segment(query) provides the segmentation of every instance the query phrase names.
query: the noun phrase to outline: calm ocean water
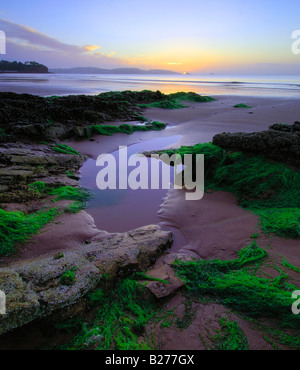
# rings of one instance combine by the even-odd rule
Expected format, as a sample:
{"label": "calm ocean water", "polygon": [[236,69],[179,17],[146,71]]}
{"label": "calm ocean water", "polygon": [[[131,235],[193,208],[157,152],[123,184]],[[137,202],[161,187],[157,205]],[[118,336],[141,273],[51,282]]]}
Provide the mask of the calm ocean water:
{"label": "calm ocean water", "polygon": [[262,75],[258,76],[242,75],[216,75],[218,74],[205,75],[126,75],[54,74],[0,74],[0,91],[10,91],[20,93],[28,93],[42,96],[57,95],[82,94],[97,94],[108,91],[116,91],[129,90],[140,91],[145,89],[150,90],[159,90],[165,93],[171,93],[181,91],[189,92],[190,91],[205,95],[230,95],[295,98],[300,97],[300,75]]}

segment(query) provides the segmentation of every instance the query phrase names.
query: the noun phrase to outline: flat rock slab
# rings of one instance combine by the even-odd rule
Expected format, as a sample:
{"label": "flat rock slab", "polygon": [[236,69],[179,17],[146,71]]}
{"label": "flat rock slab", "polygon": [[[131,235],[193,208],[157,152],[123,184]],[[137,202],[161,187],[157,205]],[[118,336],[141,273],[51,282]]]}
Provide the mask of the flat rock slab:
{"label": "flat rock slab", "polygon": [[148,276],[157,280],[146,282],[146,287],[155,297],[159,299],[167,297],[174,293],[183,286],[184,286],[184,282],[177,276],[172,266],[176,260],[180,260],[189,261],[193,259],[191,257],[181,253],[170,253],[160,257],[154,266],[147,272],[147,276]]}
{"label": "flat rock slab", "polygon": [[[99,286],[104,276],[111,279],[124,276],[130,272],[143,271],[149,268],[166,248],[170,247],[173,241],[171,232],[163,231],[156,225],[149,225],[126,233],[109,235],[105,238],[61,253],[55,253],[51,256],[37,258],[16,263],[6,268],[0,268],[0,289],[6,294],[6,315],[0,315],[0,334],[4,333],[24,325],[38,318],[45,317],[56,311],[74,304],[89,292]],[[70,285],[63,285],[61,278],[66,271],[74,271],[75,278]]]}

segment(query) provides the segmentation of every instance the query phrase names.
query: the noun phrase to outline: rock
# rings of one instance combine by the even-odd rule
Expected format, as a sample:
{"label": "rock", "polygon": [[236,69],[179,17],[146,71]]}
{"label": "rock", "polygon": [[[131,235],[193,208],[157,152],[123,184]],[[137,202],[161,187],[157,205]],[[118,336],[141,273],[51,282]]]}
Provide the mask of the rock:
{"label": "rock", "polygon": [[274,130],[286,132],[299,132],[300,130],[300,122],[296,121],[293,125],[283,124],[279,124],[277,123],[269,127],[270,130]]}
{"label": "rock", "polygon": [[298,131],[298,121],[293,125],[272,125],[268,131],[266,131],[251,133],[224,133],[214,136],[212,143],[225,149],[254,153],[255,154],[262,154],[271,159],[281,162],[299,166],[300,164],[300,131]]}
{"label": "rock", "polygon": [[142,111],[138,104],[143,103],[150,103],[163,100],[169,97],[158,91],[154,92],[145,90],[140,92],[127,91],[103,93],[95,96],[83,95],[55,96],[43,98],[35,95],[0,92],[0,142],[4,142],[20,140],[34,141],[49,140],[57,141],[72,137],[87,137],[85,132],[90,124],[97,124],[109,121],[123,120],[124,121],[134,121],[139,119]]}
{"label": "rock", "polygon": [[164,298],[174,293],[174,292],[185,284],[178,278],[175,273],[171,266],[167,265],[163,265],[156,269],[149,271],[147,275],[156,279],[161,279],[167,282],[155,281],[151,281],[146,284],[146,288],[154,295],[159,299]]}
{"label": "rock", "polygon": [[33,95],[25,94],[6,93],[0,92],[0,125],[1,133],[0,138],[2,142],[5,141],[26,140],[31,141],[51,140],[55,141],[62,140],[79,133],[78,137],[84,137],[83,132],[78,127],[88,129],[89,124],[103,123],[104,121],[123,120],[136,120],[142,110],[136,104],[145,99],[152,101],[159,98],[159,94],[148,92],[136,92],[132,94],[120,92],[115,92],[100,94],[96,96],[74,95],[58,97],[47,97],[45,98]]}
{"label": "rock", "polygon": [[34,194],[27,191],[27,185],[36,181],[41,181],[53,185],[61,186],[65,185],[72,186],[78,186],[77,181],[79,177],[75,174],[71,177],[67,176],[67,171],[75,173],[80,168],[86,159],[84,155],[77,155],[65,154],[53,151],[50,146],[34,144],[7,143],[0,145],[0,187],[5,187],[6,191],[0,193],[0,202],[6,203],[6,202],[30,200],[30,196],[34,196]]}
{"label": "rock", "polygon": [[175,260],[189,261],[193,259],[185,254],[179,253],[169,253],[161,258],[159,262],[155,264],[153,268],[148,271],[146,275],[152,278],[159,279],[147,282],[146,283],[146,287],[155,297],[159,299],[167,297],[174,293],[183,286],[184,286],[184,282],[177,276],[172,266]]}
{"label": "rock", "polygon": [[[57,253],[53,255],[40,257],[36,259],[19,262],[7,268],[0,268],[0,289],[6,293],[6,315],[0,315],[0,334],[22,326],[36,319],[48,316],[55,312],[73,305],[89,292],[101,285],[104,276],[114,279],[124,276],[131,272],[146,270],[151,264],[151,260],[159,255],[172,244],[172,236],[171,232],[162,231],[157,225],[151,225],[125,233],[109,235],[105,238],[97,241],[91,241],[89,245],[83,244],[78,248],[66,251],[58,258]],[[60,281],[62,275],[68,271],[73,271],[75,275],[74,283],[65,287]]]}

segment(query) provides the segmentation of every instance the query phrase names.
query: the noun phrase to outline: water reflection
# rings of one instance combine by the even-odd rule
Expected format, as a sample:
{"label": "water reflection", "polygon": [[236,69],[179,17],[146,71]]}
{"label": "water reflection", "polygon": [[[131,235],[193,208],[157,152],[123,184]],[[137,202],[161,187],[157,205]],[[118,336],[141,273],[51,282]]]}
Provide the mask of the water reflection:
{"label": "water reflection", "polygon": [[[154,190],[150,189],[151,179],[151,168],[157,160],[149,158],[147,158],[148,168],[149,189],[145,190],[140,189],[136,190],[129,189],[123,190],[112,190],[108,189],[104,190],[98,190],[96,183],[96,178],[100,168],[96,166],[96,160],[90,159],[84,164],[80,171],[81,175],[80,185],[89,188],[92,194],[92,198],[87,205],[87,211],[94,218],[96,226],[100,229],[112,232],[122,232],[146,225],[151,224],[157,224],[160,222],[157,213],[164,197],[167,195],[168,189],[161,189]],[[171,136],[150,140],[132,145],[127,148],[127,152],[128,158],[134,154],[158,149],[162,149],[179,141],[182,136]],[[159,179],[162,179],[162,171],[169,171],[171,182],[173,182],[174,176],[174,169],[161,162],[160,164]],[[119,170],[119,150],[110,153],[116,158],[117,168]],[[119,174],[117,170],[117,185],[119,178]],[[128,168],[128,174],[134,168]]]}

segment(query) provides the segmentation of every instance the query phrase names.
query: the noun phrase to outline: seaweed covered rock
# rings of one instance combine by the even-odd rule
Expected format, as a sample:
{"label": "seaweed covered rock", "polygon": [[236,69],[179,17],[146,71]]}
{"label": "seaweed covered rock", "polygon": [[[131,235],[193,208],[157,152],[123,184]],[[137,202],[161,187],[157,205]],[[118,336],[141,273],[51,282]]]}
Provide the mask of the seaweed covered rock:
{"label": "seaweed covered rock", "polygon": [[266,131],[251,133],[224,133],[215,135],[213,139],[213,144],[226,149],[248,152],[256,154],[262,154],[271,159],[288,164],[299,166],[300,164],[300,125],[298,121],[293,125],[276,124],[272,126]]}
{"label": "seaweed covered rock", "polygon": [[181,108],[186,107],[179,101],[184,100],[196,102],[207,102],[215,100],[209,97],[201,96],[195,93],[180,93],[167,95],[157,91],[142,90],[144,91],[115,91],[103,93],[96,95],[80,95],[58,96],[43,97],[27,94],[19,94],[8,92],[0,92],[0,142],[10,142],[18,140],[24,141],[53,140],[63,140],[72,137],[89,137],[88,128],[90,124],[101,124],[105,122],[120,120],[123,121],[138,121],[142,119],[141,113],[143,108],[154,105],[153,106],[163,107],[168,109]]}
{"label": "seaweed covered rock", "polygon": [[277,123],[269,127],[270,130],[274,130],[286,132],[300,132],[300,122],[296,121],[293,125],[284,124],[280,123]]}
{"label": "seaweed covered rock", "polygon": [[19,139],[32,141],[37,140],[53,140],[62,139],[73,136],[77,134],[82,137],[79,127],[83,127],[92,123],[102,123],[106,121],[123,120],[139,120],[141,109],[138,105],[140,103],[150,103],[167,99],[168,96],[158,91],[154,92],[146,90],[139,92],[130,91],[116,92],[108,92],[93,96],[85,95],[76,95],[43,97],[27,94],[19,94],[8,92],[0,92],[0,141],[5,142]]}
{"label": "seaweed covered rock", "polygon": [[[106,238],[83,245],[78,248],[66,251],[57,258],[57,253],[52,256],[45,256],[32,260],[20,262],[7,268],[0,268],[0,287],[6,295],[6,315],[0,315],[0,334],[22,326],[38,318],[44,317],[73,305],[89,292],[102,284],[104,277],[112,280],[126,275],[135,271],[143,271],[149,267],[162,252],[172,244],[172,233],[160,230],[155,224],[121,234],[109,234]],[[66,281],[65,276],[72,277]]]}
{"label": "seaweed covered rock", "polygon": [[77,185],[77,181],[73,180],[67,175],[67,171],[76,172],[82,165],[87,158],[82,155],[66,154],[55,151],[51,146],[45,145],[32,144],[28,145],[19,143],[9,143],[0,145],[0,202],[23,202],[30,199],[33,193],[28,192],[27,185],[36,181],[42,181],[49,184],[58,185]]}

